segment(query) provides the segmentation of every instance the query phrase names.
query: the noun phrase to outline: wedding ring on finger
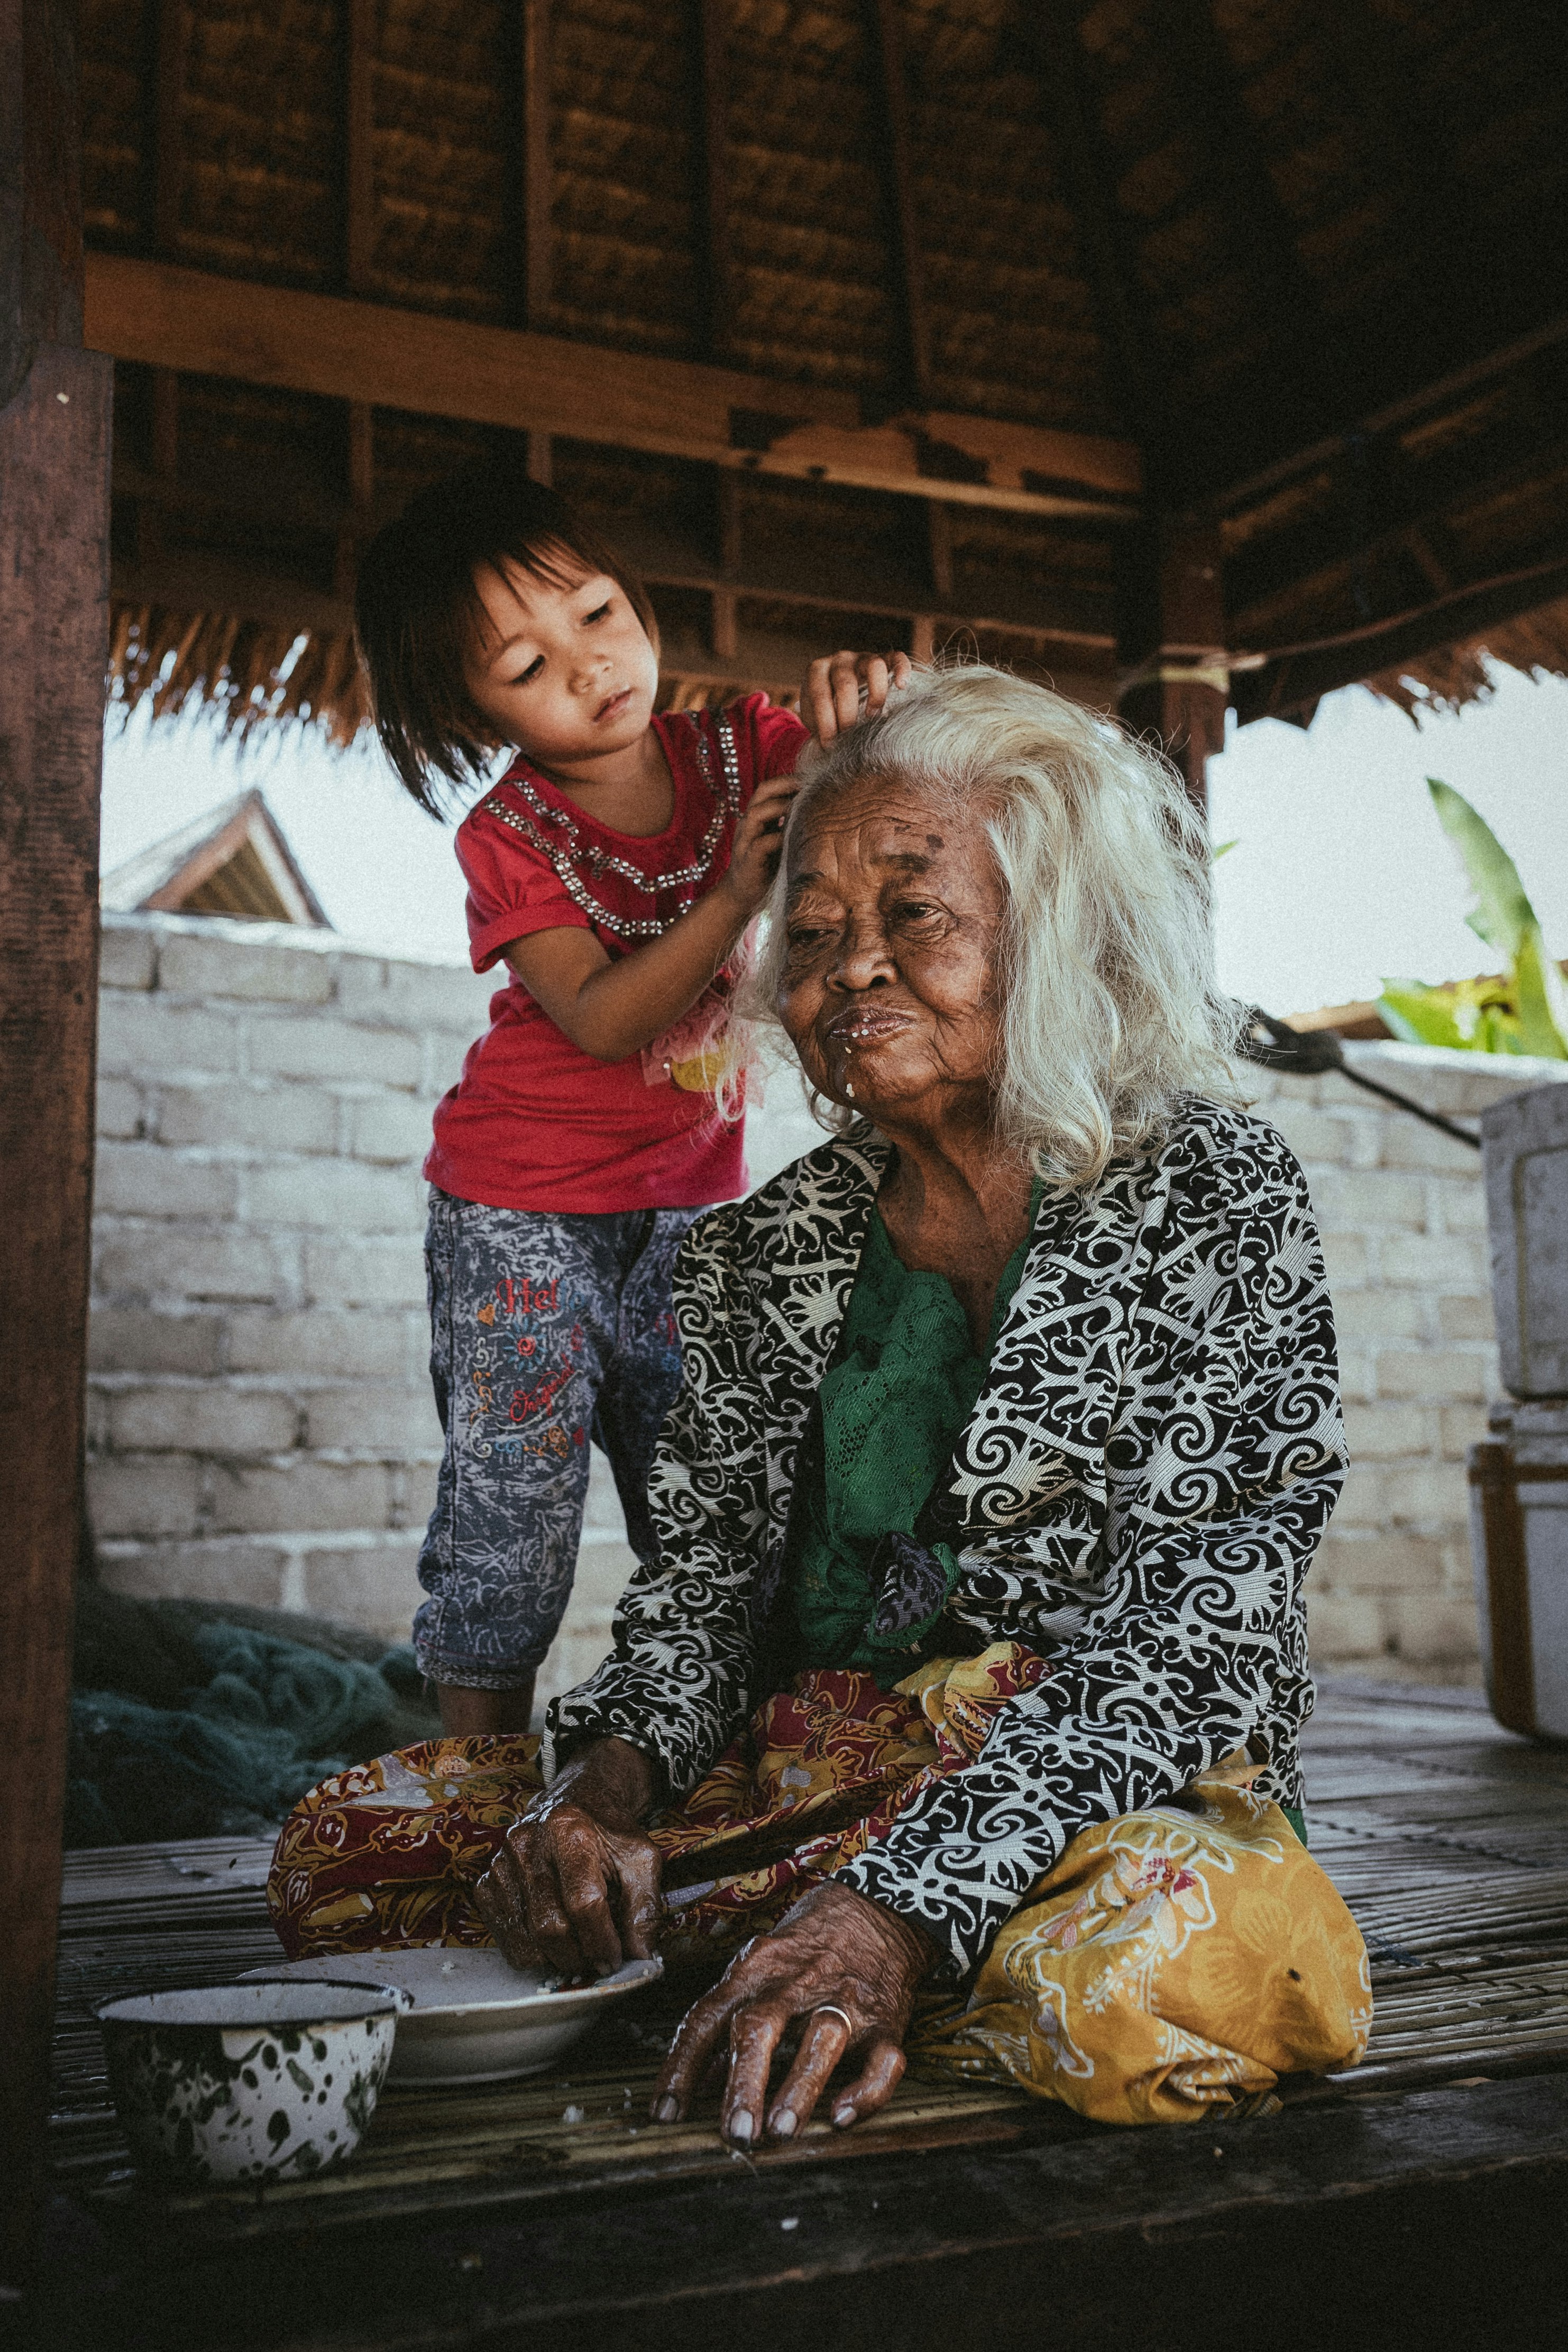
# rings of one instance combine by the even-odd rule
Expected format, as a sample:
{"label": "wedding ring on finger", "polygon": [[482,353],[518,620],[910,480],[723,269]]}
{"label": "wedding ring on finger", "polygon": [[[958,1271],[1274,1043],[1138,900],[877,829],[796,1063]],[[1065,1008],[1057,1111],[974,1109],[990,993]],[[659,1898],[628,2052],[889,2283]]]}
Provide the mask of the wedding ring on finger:
{"label": "wedding ring on finger", "polygon": [[812,2019],[827,2016],[836,2018],[841,2021],[847,2034],[852,2039],[856,2030],[852,2020],[843,2009],[834,2004],[819,2004],[810,2013]]}

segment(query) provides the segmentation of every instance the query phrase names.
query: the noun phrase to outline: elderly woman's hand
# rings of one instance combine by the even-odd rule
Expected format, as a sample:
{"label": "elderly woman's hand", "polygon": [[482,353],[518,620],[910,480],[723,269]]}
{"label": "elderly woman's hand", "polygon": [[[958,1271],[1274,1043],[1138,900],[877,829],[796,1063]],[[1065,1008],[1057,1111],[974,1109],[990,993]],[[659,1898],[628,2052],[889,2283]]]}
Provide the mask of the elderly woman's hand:
{"label": "elderly woman's hand", "polygon": [[509,1832],[500,1853],[474,1889],[477,1908],[504,1956],[517,1967],[542,1960],[569,1973],[611,1973],[627,1959],[653,1957],[660,1908],[660,1856],[640,1827],[653,1794],[653,1768],[646,1756],[622,1740],[597,1740],[565,1766],[549,1791],[534,1801]]}
{"label": "elderly woman's hand", "polygon": [[[716,1989],[697,2000],[683,2021],[654,2090],[653,2120],[673,2122],[684,2115],[727,2033],[728,2075],[720,2115],[720,2132],[735,2146],[745,2147],[762,2137],[761,2117],[770,2137],[789,2139],[808,2121],[837,2065],[847,2056],[861,2062],[858,2076],[833,2096],[832,2122],[841,2129],[886,2105],[906,2068],[903,2049],[915,1990],[942,1956],[933,1939],[853,1890],[827,1880],[806,1895],[771,1932],[758,1937],[738,1954]],[[796,2021],[806,2021],[793,2064],[769,2109],[767,2105],[769,2074],[782,2037]]]}

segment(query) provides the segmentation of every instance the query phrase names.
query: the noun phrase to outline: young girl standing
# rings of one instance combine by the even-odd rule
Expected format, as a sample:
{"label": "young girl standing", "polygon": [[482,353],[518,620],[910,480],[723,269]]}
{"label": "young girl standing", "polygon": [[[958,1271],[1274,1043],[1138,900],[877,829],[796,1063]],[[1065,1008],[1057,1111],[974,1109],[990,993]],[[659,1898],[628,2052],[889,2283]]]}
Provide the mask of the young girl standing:
{"label": "young girl standing", "polygon": [[[727,962],[765,898],[806,728],[758,694],[724,712],[656,716],[656,625],[642,586],[554,493],[510,468],[488,468],[423,493],[365,550],[355,613],[382,745],[414,800],[439,816],[444,791],[482,776],[502,746],[517,756],[457,830],[474,968],[510,968],[457,1084],[439,1103],[425,1174],[433,1185],[427,1245],[434,1382],[445,1437],[435,1506],[420,1557],[415,1650],[455,1735],[527,1728],[535,1679],[566,1611],[579,1544],[592,1438],[608,1454],[637,1556],[654,1554],[645,1489],[656,1437],[680,1382],[670,1286],[678,1244],[699,1209],[743,1190],[742,1120],[722,1117],[712,1091],[712,1043],[724,1020]],[[842,654],[813,667],[807,694],[821,732],[881,704],[891,680],[886,664]]]}

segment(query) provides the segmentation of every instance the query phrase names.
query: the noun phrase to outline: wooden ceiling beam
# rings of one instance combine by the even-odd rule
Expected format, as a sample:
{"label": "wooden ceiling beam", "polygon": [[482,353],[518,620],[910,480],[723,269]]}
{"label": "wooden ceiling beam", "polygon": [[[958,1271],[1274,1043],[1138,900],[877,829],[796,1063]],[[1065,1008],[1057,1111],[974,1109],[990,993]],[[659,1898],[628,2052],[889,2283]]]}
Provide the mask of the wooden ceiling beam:
{"label": "wooden ceiling beam", "polygon": [[867,0],[877,72],[877,90],[883,136],[877,145],[882,158],[900,347],[893,388],[898,404],[924,409],[930,405],[932,342],[921,256],[917,210],[915,198],[913,145],[899,0]]}
{"label": "wooden ceiling beam", "polygon": [[208,612],[247,622],[327,636],[346,636],[353,632],[352,595],[337,584],[329,592],[287,573],[237,556],[171,548],[159,544],[132,557],[116,555],[110,564],[110,593],[117,601],[135,606],[160,607],[190,615]]}
{"label": "wooden ceiling beam", "polygon": [[[110,588],[118,603],[183,613],[207,610],[292,634],[303,628],[326,637],[346,637],[352,630],[352,606],[346,596],[322,592],[240,559],[162,550],[147,561],[117,560],[111,569]],[[807,658],[826,649],[808,625],[796,635],[759,630],[747,620],[736,592],[720,590],[716,597],[712,637],[706,646],[682,639],[665,646],[661,656],[661,677],[705,690],[718,686],[763,688],[776,696],[798,691]],[[1109,709],[1114,689],[1109,639],[1028,629],[1014,620],[990,620],[972,615],[935,618],[900,611],[885,599],[866,610],[879,624],[902,623],[907,649],[925,658],[947,636],[971,630],[1033,639],[1033,660],[1053,675],[1060,689]],[[789,597],[771,595],[758,601],[786,607],[798,601],[803,613],[821,609]],[[848,618],[857,617],[861,607],[823,600]],[[919,624],[924,620],[927,635],[921,645]]]}
{"label": "wooden ceiling beam", "polygon": [[[936,597],[925,582],[856,572],[852,556],[827,577],[816,572],[810,581],[770,567],[743,547],[732,497],[722,497],[730,478],[721,478],[719,562],[711,562],[699,548],[639,548],[634,536],[622,539],[625,554],[649,586],[782,605],[881,621],[926,615],[939,632],[966,626],[1030,636],[1061,648],[1085,667],[1109,663],[1113,641],[1108,607],[1090,591],[1065,591],[1051,608],[1039,597],[993,597],[980,610],[955,604],[951,570]],[[166,530],[150,545],[146,560],[119,564],[115,593],[129,600],[228,611],[235,595],[246,598],[246,617],[282,621],[335,635],[351,625],[350,588],[340,580],[329,597],[305,579],[257,568],[246,558],[210,550],[182,550]],[[165,485],[122,456],[115,464],[115,496],[133,501],[138,510],[243,527],[259,517],[329,539],[341,532],[351,519],[334,503],[247,499],[242,490],[210,490]]]}
{"label": "wooden ceiling beam", "polygon": [[87,257],[88,341],[116,359],[518,430],[549,433],[738,468],[1017,511],[1120,519],[1135,513],[1140,494],[1140,454],[1130,443],[944,412],[867,425],[852,394],[355,300],[235,280],[126,256],[94,253]]}

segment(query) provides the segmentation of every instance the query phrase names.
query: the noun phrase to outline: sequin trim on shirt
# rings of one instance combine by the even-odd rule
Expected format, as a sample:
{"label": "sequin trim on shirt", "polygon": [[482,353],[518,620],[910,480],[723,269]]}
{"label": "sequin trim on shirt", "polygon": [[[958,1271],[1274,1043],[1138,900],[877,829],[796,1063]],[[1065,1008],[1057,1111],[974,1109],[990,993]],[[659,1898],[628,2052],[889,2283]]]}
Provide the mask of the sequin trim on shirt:
{"label": "sequin trim on shirt", "polygon": [[[570,898],[595,924],[624,939],[649,939],[662,935],[692,902],[690,898],[673,918],[643,919],[616,915],[599,902],[572,861],[579,858],[595,878],[611,872],[652,897],[668,889],[694,889],[708,877],[727,825],[737,819],[740,811],[741,771],[733,727],[723,715],[715,721],[723,772],[722,794],[715,778],[712,749],[698,714],[689,712],[695,734],[695,748],[704,780],[714,803],[713,814],[691,864],[651,877],[642,868],[596,845],[584,843],[571,815],[545,803],[524,778],[509,780],[538,821],[538,825],[492,794],[480,808],[518,834],[548,861]],[[550,825],[563,838],[553,844],[538,828]]]}

